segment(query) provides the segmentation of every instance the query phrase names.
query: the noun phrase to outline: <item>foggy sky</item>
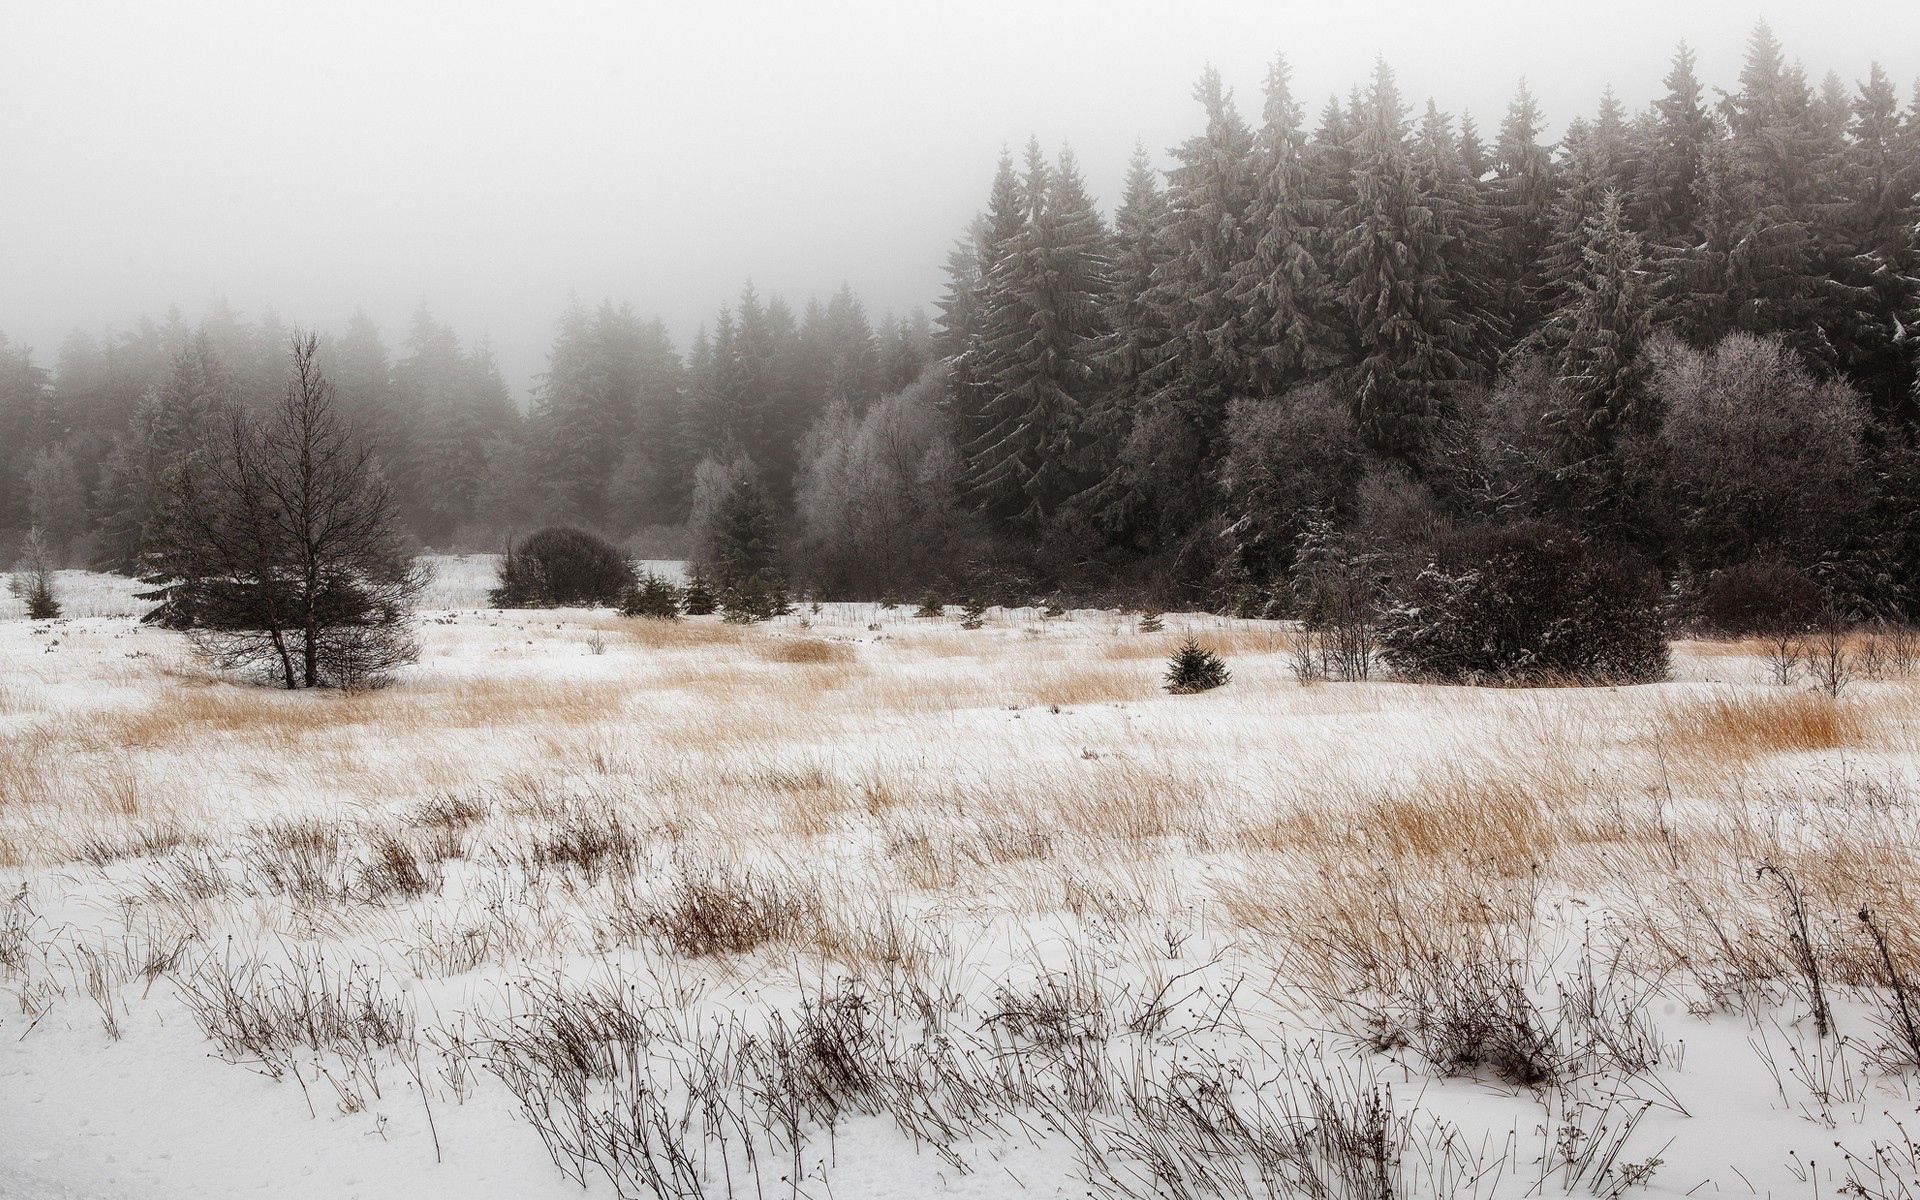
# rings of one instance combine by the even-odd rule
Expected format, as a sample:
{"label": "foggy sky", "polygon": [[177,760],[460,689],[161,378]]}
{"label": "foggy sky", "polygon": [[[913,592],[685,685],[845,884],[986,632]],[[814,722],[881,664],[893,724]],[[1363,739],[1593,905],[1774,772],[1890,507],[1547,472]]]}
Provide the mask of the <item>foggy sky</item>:
{"label": "foggy sky", "polygon": [[666,319],[680,344],[747,280],[795,305],[850,282],[874,316],[933,306],[946,250],[980,206],[1002,145],[1071,143],[1096,195],[1111,205],[1136,138],[1158,157],[1200,127],[1191,83],[1208,60],[1222,69],[1249,121],[1257,121],[1265,63],[1285,52],[1311,123],[1327,95],[1364,79],[1377,53],[1393,64],[1409,102],[1474,113],[1489,140],[1519,77],[1526,76],[1554,125],[1592,109],[1608,82],[1635,111],[1655,96],[1675,42],[1689,40],[1709,86],[1733,87],[1748,29],[1763,15],[1816,83],[1831,68],[1852,85],[1877,58],[1906,93],[1920,66],[1920,6],[1893,3],[1755,4],[1722,0],[1598,3],[1011,2],[718,4],[203,2],[105,4],[66,0],[0,0],[0,328],[49,366],[68,328],[126,327],[177,302],[194,319],[216,293],[249,316],[269,304],[287,321],[336,330],[361,303],[395,346],[421,300],[466,339],[488,335],[511,385],[526,393],[567,298],[623,300]]}

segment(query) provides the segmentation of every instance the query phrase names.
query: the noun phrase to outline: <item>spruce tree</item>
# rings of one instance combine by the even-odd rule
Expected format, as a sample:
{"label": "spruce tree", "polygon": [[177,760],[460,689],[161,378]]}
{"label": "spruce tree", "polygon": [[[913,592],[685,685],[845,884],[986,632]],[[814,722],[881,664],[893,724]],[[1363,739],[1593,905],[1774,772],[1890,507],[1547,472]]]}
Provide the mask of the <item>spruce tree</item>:
{"label": "spruce tree", "polygon": [[985,601],[977,596],[969,598],[964,605],[960,625],[962,629],[977,630],[983,626],[987,609]]}
{"label": "spruce tree", "polygon": [[1778,335],[1810,362],[1830,365],[1835,355],[1822,327],[1821,310],[1835,298],[1829,272],[1823,270],[1816,218],[1824,200],[1822,182],[1830,165],[1823,158],[1810,89],[1798,68],[1789,66],[1778,40],[1763,21],[1750,37],[1738,88],[1722,104],[1730,131],[1728,193],[1731,204],[1731,248],[1715,286],[1726,295],[1732,327],[1763,335]]}
{"label": "spruce tree", "polygon": [[1035,143],[1029,145],[1023,190],[1028,206],[1028,218],[986,280],[983,324],[985,401],[979,435],[965,447],[970,466],[969,495],[988,520],[1033,535],[1082,484],[1075,474],[1080,425],[1097,386],[1100,363],[1106,352],[1106,308],[1111,296],[1111,261],[1107,232],[1088,195],[1069,151],[1050,170]]}
{"label": "spruce tree", "polygon": [[1445,268],[1434,283],[1445,296],[1456,344],[1476,375],[1489,376],[1495,371],[1506,344],[1497,309],[1497,297],[1487,282],[1497,250],[1497,235],[1484,187],[1464,161],[1448,118],[1430,99],[1409,151],[1418,191],[1430,213],[1435,249]]}
{"label": "spruce tree", "polygon": [[1174,150],[1176,165],[1169,173],[1166,227],[1166,256],[1154,278],[1154,303],[1164,312],[1170,338],[1150,377],[1153,407],[1175,412],[1180,426],[1190,434],[1198,461],[1212,462],[1227,400],[1247,392],[1252,374],[1251,353],[1257,336],[1245,305],[1236,298],[1235,289],[1254,244],[1251,222],[1255,193],[1254,135],[1240,115],[1217,70],[1208,67],[1193,92],[1206,113],[1206,129]]}
{"label": "spruce tree", "polygon": [[1646,409],[1644,348],[1651,334],[1651,300],[1638,236],[1624,226],[1624,204],[1618,191],[1609,191],[1585,224],[1580,268],[1567,276],[1562,305],[1551,320],[1560,346],[1556,368],[1567,398],[1560,422],[1563,482],[1567,484],[1581,522],[1590,530],[1615,539],[1626,539],[1631,533],[1632,506],[1622,443],[1628,436],[1652,432]]}
{"label": "spruce tree", "polygon": [[1231,681],[1231,675],[1224,662],[1217,654],[1199,645],[1195,639],[1188,637],[1176,652],[1165,673],[1165,690],[1173,694],[1193,694],[1220,687]]}
{"label": "spruce tree", "polygon": [[779,553],[776,524],[764,489],[752,469],[737,472],[726,494],[721,500],[707,543],[700,548],[702,568],[721,589],[743,589],[754,583],[764,584],[775,576]]}
{"label": "spruce tree", "polygon": [[651,572],[647,572],[622,595],[620,606],[621,615],[666,620],[678,620],[681,614],[682,590]]}
{"label": "spruce tree", "polygon": [[118,434],[95,497],[100,535],[98,554],[102,567],[126,573],[136,569],[142,554],[148,551],[168,479],[179,471],[196,448],[240,408],[241,398],[233,379],[216,354],[204,330],[192,335],[176,354],[163,384],[140,399],[128,427]]}
{"label": "spruce tree", "polygon": [[1313,236],[1300,109],[1289,88],[1289,69],[1284,58],[1275,59],[1266,77],[1263,121],[1252,155],[1253,192],[1247,208],[1247,253],[1235,265],[1232,298],[1247,310],[1250,336],[1247,376],[1253,395],[1277,396],[1324,365],[1328,352],[1326,335],[1320,329],[1325,288],[1311,250]]}
{"label": "spruce tree", "polygon": [[1508,109],[1495,144],[1493,196],[1501,237],[1499,284],[1501,313],[1511,338],[1519,342],[1534,333],[1544,317],[1542,263],[1551,240],[1556,183],[1551,155],[1539,140],[1546,120],[1523,79]]}
{"label": "spruce tree", "polygon": [[1651,188],[1648,200],[1649,234],[1658,246],[1676,248],[1694,244],[1699,232],[1696,179],[1706,147],[1717,135],[1715,118],[1703,99],[1703,87],[1696,73],[1696,56],[1684,40],[1677,48],[1663,84],[1667,91],[1652,105],[1656,113],[1649,168]]}
{"label": "spruce tree", "polygon": [[709,616],[715,611],[717,604],[715,589],[702,571],[696,569],[689,574],[688,581],[681,593],[681,609],[688,616]]}
{"label": "spruce tree", "polygon": [[1165,309],[1154,300],[1154,279],[1170,255],[1166,235],[1167,201],[1144,147],[1136,146],[1114,222],[1112,280],[1107,316],[1110,335],[1098,383],[1082,426],[1082,454],[1089,487],[1075,500],[1098,526],[1117,540],[1124,540],[1134,520],[1135,492],[1121,469],[1124,449],[1133,430],[1153,366],[1166,350],[1170,334]]}
{"label": "spruce tree", "polygon": [[1368,443],[1378,454],[1418,465],[1439,414],[1440,399],[1448,381],[1460,380],[1469,370],[1460,350],[1469,342],[1467,325],[1448,293],[1445,236],[1420,193],[1406,141],[1406,114],[1391,72],[1382,61],[1368,91],[1354,150],[1353,201],[1340,215],[1337,273],[1357,355],[1347,380],[1357,420]]}
{"label": "spruce tree", "polygon": [[994,369],[986,337],[990,289],[1000,286],[995,280],[1003,260],[1027,223],[1031,209],[1010,154],[1003,151],[997,167],[985,211],[977,218],[966,242],[949,257],[949,287],[943,299],[936,342],[949,366],[947,406],[957,442],[963,447],[973,445],[988,429],[988,406]]}
{"label": "spruce tree", "polygon": [[1883,418],[1905,417],[1915,377],[1906,331],[1920,318],[1920,244],[1915,240],[1916,191],[1920,191],[1920,167],[1901,129],[1898,96],[1877,62],[1851,103],[1851,135],[1843,170],[1841,235],[1846,253],[1838,269],[1852,299],[1833,328],[1842,364]]}

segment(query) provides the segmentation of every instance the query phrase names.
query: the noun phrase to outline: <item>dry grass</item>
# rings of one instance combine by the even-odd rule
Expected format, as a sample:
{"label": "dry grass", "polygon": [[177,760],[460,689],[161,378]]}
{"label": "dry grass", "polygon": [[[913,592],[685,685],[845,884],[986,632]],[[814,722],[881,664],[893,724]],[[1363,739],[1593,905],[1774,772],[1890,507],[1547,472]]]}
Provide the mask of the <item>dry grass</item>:
{"label": "dry grass", "polygon": [[[0,714],[0,865],[34,881],[36,899],[80,896],[88,921],[39,926],[0,888],[0,947],[9,992],[29,1012],[71,997],[121,1017],[145,981],[175,982],[223,1054],[337,1073],[342,1104],[378,1105],[381,1094],[453,1100],[473,1086],[556,1108],[531,1116],[568,1172],[603,1171],[633,1117],[697,1158],[661,1170],[742,1169],[741,1129],[781,1168],[852,1114],[894,1122],[945,1169],[979,1168],[966,1146],[1024,1128],[1067,1139],[1080,1194],[1209,1196],[1263,1169],[1377,1183],[1383,1174],[1333,1143],[1403,1136],[1421,1075],[1462,1074],[1541,1098],[1520,1139],[1575,1123],[1598,1143],[1628,1126],[1608,1104],[1665,1070],[1669,1019],[1723,1007],[1799,1021],[1819,980],[1886,1024],[1887,974],[1920,980],[1920,826],[1910,794],[1920,685],[1889,677],[1842,699],[1760,684],[1755,646],[1692,644],[1672,686],[1551,691],[1295,682],[1283,627],[1174,614],[1157,636],[1100,613],[1046,621],[1002,613],[982,630],[832,605],[807,625],[479,615],[426,627],[427,660],[392,690],[364,696],[287,696],[226,685],[99,646],[53,666],[0,639],[0,652],[31,663]],[[1161,692],[1162,663],[1189,628],[1228,659],[1235,682],[1200,699]],[[1312,1060],[1355,1072],[1280,1100],[1275,1072],[1304,1030],[1332,1039]],[[1606,1196],[1618,1179],[1526,1144],[1513,1153]],[[1791,878],[1809,930],[1801,954],[1776,879]],[[636,1189],[654,1185],[624,1142],[609,1171]],[[398,1052],[431,1065],[422,1084],[392,1088]],[[1504,1125],[1434,1145],[1515,1146]],[[1397,1106],[1367,1107],[1384,1078],[1409,1081]],[[484,1010],[488,1044],[444,1014]],[[804,1194],[826,1189],[818,1154],[800,1166]],[[438,1016],[401,1002],[428,978]],[[1861,931],[1863,906],[1887,933],[1885,954]],[[1869,1128],[1835,1107],[1835,1128]]]}
{"label": "dry grass", "polygon": [[1825,751],[1863,745],[1866,734],[1865,723],[1852,703],[1811,691],[1726,692],[1677,704],[1658,715],[1663,736],[1678,750],[1714,758],[1745,758],[1774,753]]}
{"label": "dry grass", "polygon": [[760,642],[756,647],[760,655],[768,661],[782,664],[815,666],[849,664],[857,660],[853,647],[847,644],[806,637],[781,637]]}

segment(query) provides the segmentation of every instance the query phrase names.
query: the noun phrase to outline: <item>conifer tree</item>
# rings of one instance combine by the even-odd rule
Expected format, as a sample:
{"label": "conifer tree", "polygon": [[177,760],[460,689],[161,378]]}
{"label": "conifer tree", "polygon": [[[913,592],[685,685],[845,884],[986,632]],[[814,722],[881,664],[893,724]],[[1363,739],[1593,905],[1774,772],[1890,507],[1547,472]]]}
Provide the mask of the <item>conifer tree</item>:
{"label": "conifer tree", "polygon": [[1646,406],[1644,349],[1651,332],[1651,301],[1638,237],[1624,226],[1624,204],[1618,191],[1609,191],[1585,224],[1580,267],[1566,278],[1562,305],[1552,319],[1560,348],[1556,364],[1567,402],[1561,416],[1562,475],[1583,523],[1591,530],[1620,540],[1630,535],[1633,507],[1621,443],[1629,436],[1652,432]]}
{"label": "conifer tree", "polygon": [[1108,349],[1082,428],[1085,473],[1092,482],[1078,500],[1095,522],[1112,534],[1126,529],[1131,521],[1130,501],[1134,495],[1120,473],[1121,458],[1148,385],[1147,379],[1170,339],[1166,314],[1153,295],[1154,278],[1170,255],[1166,239],[1167,201],[1144,147],[1136,146],[1114,223],[1110,300],[1107,307]]}
{"label": "conifer tree", "polygon": [[129,427],[118,436],[95,499],[100,513],[98,555],[101,565],[121,573],[135,570],[161,506],[167,478],[178,471],[198,445],[241,406],[237,387],[214,351],[212,342],[204,330],[193,335],[176,355],[163,385],[141,397]]}
{"label": "conifer tree", "polygon": [[1544,317],[1542,261],[1551,240],[1556,182],[1551,155],[1538,141],[1546,120],[1523,78],[1508,109],[1495,144],[1493,195],[1501,236],[1500,308],[1510,337],[1519,342],[1533,334]]}
{"label": "conifer tree", "polygon": [[1430,99],[1409,152],[1418,191],[1430,213],[1436,251],[1445,268],[1435,281],[1453,317],[1461,353],[1479,375],[1492,375],[1506,343],[1497,311],[1497,298],[1488,283],[1497,246],[1497,235],[1483,185],[1463,162],[1450,120]]}
{"label": "conifer tree", "polygon": [[1165,677],[1165,690],[1173,694],[1193,694],[1223,686],[1230,681],[1231,675],[1223,660],[1216,653],[1199,645],[1195,639],[1188,637],[1176,652],[1168,667]]}
{"label": "conifer tree", "polygon": [[1381,61],[1367,95],[1354,151],[1353,200],[1338,220],[1344,232],[1336,244],[1338,279],[1356,350],[1348,385],[1361,431],[1377,454],[1418,464],[1437,417],[1441,395],[1449,381],[1460,380],[1469,370],[1460,350],[1468,343],[1467,326],[1446,288],[1445,234],[1421,196],[1406,142],[1406,113],[1390,69]]}
{"label": "conifer tree", "polygon": [[1311,251],[1312,234],[1300,107],[1289,90],[1289,69],[1284,58],[1276,58],[1267,72],[1263,121],[1252,155],[1253,193],[1247,208],[1248,252],[1236,265],[1232,298],[1247,310],[1249,326],[1248,380],[1253,395],[1276,396],[1324,365],[1327,355],[1326,338],[1319,328],[1324,285]]}
{"label": "conifer tree", "polygon": [[1256,189],[1253,134],[1239,114],[1217,70],[1208,67],[1193,92],[1206,111],[1206,129],[1173,151],[1177,164],[1169,173],[1166,230],[1167,257],[1156,275],[1153,300],[1165,314],[1171,338],[1151,377],[1156,406],[1182,408],[1202,461],[1210,461],[1227,400],[1246,391],[1251,376],[1250,347],[1254,337],[1246,307],[1235,298],[1234,286],[1253,247],[1251,215]]}
{"label": "conifer tree", "polygon": [[1221,435],[1229,403],[1251,388],[1251,349],[1257,336],[1245,305],[1232,294],[1242,261],[1252,252],[1249,217],[1256,186],[1253,159],[1254,138],[1216,70],[1207,68],[1193,91],[1206,113],[1205,129],[1172,151],[1176,164],[1169,173],[1161,259],[1156,265],[1149,303],[1167,333],[1164,345],[1150,358],[1121,460],[1099,488],[1101,523],[1129,544],[1144,550],[1189,537],[1204,519],[1212,498],[1204,485],[1222,451]]}
{"label": "conifer tree", "polygon": [[1050,170],[1036,144],[1029,144],[1023,190],[1029,207],[1026,221],[989,274],[984,291],[983,340],[986,394],[981,433],[964,448],[970,462],[969,495],[988,520],[1036,533],[1082,483],[1075,476],[1079,428],[1094,391],[1107,337],[1106,310],[1111,294],[1111,262],[1107,232],[1088,195],[1069,151]]}
{"label": "conifer tree", "polygon": [[1027,222],[1030,208],[1010,153],[1003,151],[997,166],[986,209],[974,223],[969,239],[949,257],[949,289],[942,301],[938,345],[949,365],[948,407],[958,444],[973,445],[986,431],[988,419],[986,411],[992,372],[986,340],[988,290],[999,266]]}
{"label": "conifer tree", "polygon": [[735,470],[727,493],[721,499],[712,525],[699,548],[698,558],[703,576],[722,589],[742,589],[755,582],[765,584],[776,576],[779,557],[778,533],[773,513],[756,473],[750,469]]}
{"label": "conifer tree", "polygon": [[1703,87],[1696,73],[1696,55],[1684,41],[1677,48],[1663,82],[1666,93],[1654,102],[1655,117],[1649,156],[1650,188],[1647,199],[1650,238],[1660,247],[1680,248],[1696,243],[1700,232],[1696,178],[1709,143],[1717,137],[1716,120],[1703,98]]}
{"label": "conifer tree", "polygon": [[1760,335],[1778,334],[1811,363],[1831,364],[1834,354],[1818,316],[1837,296],[1824,271],[1814,221],[1825,171],[1810,93],[1802,72],[1788,64],[1780,44],[1764,21],[1751,34],[1738,88],[1721,103],[1730,132],[1727,189],[1731,222],[1731,248],[1715,286],[1726,295],[1731,326]]}
{"label": "conifer tree", "polygon": [[1839,223],[1846,253],[1837,270],[1854,300],[1833,328],[1842,364],[1882,417],[1905,416],[1915,377],[1907,332],[1920,318],[1920,245],[1915,239],[1916,192],[1920,190],[1920,165],[1902,133],[1897,93],[1877,62],[1851,104],[1851,134],[1839,187],[1843,217]]}

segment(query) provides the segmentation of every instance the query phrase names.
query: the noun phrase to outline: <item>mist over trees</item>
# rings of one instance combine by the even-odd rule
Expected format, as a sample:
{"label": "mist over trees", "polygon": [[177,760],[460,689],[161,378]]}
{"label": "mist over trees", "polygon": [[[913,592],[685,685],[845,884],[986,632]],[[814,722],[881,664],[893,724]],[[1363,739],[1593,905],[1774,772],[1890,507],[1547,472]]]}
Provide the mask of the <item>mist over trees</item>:
{"label": "mist over trees", "polygon": [[[1652,105],[1632,113],[1609,92],[1547,142],[1548,120],[1524,85],[1488,128],[1403,93],[1388,65],[1311,109],[1278,58],[1251,103],[1209,70],[1196,84],[1193,132],[1160,166],[1143,147],[1110,215],[1095,205],[1071,150],[1029,144],[992,164],[979,216],[956,240],[933,316],[875,320],[847,287],[800,309],[746,285],[684,346],[629,306],[574,304],[557,319],[547,369],[523,410],[487,352],[421,311],[393,344],[362,315],[317,346],[343,416],[370,439],[405,532],[421,547],[490,550],[545,524],[577,525],[656,556],[689,554],[719,582],[775,579],[837,597],[971,590],[1013,600],[1055,590],[1268,612],[1290,609],[1313,562],[1365,562],[1385,576],[1420,571],[1443,545],[1490,544],[1487,531],[1516,526],[1634,556],[1688,593],[1731,571],[1788,572],[1860,615],[1913,616],[1920,607],[1920,459],[1913,328],[1920,319],[1920,116],[1882,71],[1812,83],[1763,25],[1751,33],[1740,77],[1714,89],[1681,46]],[[106,338],[77,332],[48,359],[0,339],[0,537],[12,546],[33,529],[60,560],[134,571],[153,554],[167,480],[238,413],[267,411],[283,393],[286,328],[270,311],[249,322],[218,304],[195,324],[176,313]]]}

